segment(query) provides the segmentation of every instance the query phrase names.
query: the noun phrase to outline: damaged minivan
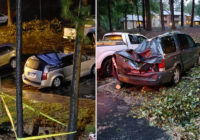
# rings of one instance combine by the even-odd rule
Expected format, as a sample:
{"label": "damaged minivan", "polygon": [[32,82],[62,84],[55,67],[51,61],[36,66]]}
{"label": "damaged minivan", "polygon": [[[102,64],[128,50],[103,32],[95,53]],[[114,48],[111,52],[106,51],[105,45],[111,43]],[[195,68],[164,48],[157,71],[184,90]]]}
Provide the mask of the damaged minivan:
{"label": "damaged minivan", "polygon": [[151,39],[145,41],[139,46],[134,50],[129,50],[119,51],[114,54],[112,58],[113,64],[113,75],[119,82],[132,84],[137,85],[147,85],[151,86],[156,85],[160,85],[171,82],[177,84],[180,80],[182,73],[193,67],[196,63],[200,66],[200,43],[195,43],[193,39],[189,35],[178,32],[170,32]]}

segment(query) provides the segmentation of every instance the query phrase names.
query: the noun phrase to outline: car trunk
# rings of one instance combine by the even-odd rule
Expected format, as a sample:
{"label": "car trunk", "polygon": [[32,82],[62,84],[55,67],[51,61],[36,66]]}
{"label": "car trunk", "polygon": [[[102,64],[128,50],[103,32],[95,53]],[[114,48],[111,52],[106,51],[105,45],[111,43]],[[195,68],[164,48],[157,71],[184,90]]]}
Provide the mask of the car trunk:
{"label": "car trunk", "polygon": [[129,50],[116,52],[113,56],[113,63],[119,74],[131,75],[136,76],[149,76],[156,72],[164,71],[165,67],[164,55],[163,54],[162,49],[160,44],[159,39],[155,38],[155,39],[148,41],[142,43],[139,47],[134,50]]}
{"label": "car trunk", "polygon": [[25,66],[24,73],[26,77],[26,79],[27,79],[36,83],[41,83],[43,72],[45,66],[45,62],[43,62],[36,57],[37,56],[33,56],[29,58],[26,62]]}

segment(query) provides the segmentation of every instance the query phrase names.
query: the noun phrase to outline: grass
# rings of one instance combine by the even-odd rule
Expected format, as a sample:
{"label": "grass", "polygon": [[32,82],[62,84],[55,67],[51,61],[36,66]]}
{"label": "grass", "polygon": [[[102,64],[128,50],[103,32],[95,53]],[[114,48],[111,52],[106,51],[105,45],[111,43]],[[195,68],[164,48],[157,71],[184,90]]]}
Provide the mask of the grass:
{"label": "grass", "polygon": [[[46,114],[67,125],[69,121],[70,105],[68,104],[62,105],[64,104],[54,103],[48,103],[42,102],[34,103],[29,100],[25,99],[23,99],[23,102],[28,105],[32,107],[36,110],[38,110],[35,112],[31,111],[25,107],[23,107],[24,124],[25,123],[34,122],[35,125],[38,125],[44,127],[53,127],[58,129],[63,128],[61,125],[46,118],[40,115],[39,116],[39,112],[45,113]],[[93,101],[91,104],[92,105],[87,107],[82,105],[79,106],[78,115],[78,130],[83,131],[87,131],[91,129],[91,128],[95,128],[95,105]],[[5,101],[10,111],[14,121],[16,124],[16,102],[13,100],[7,97],[3,97],[5,98]],[[0,119],[0,125],[2,125],[4,123],[10,122],[4,110],[3,114]],[[2,110],[2,103],[0,106],[0,110]],[[89,129],[88,127],[89,125]]]}
{"label": "grass", "polygon": [[167,89],[168,88],[163,88],[158,95],[153,98],[150,99],[152,100],[144,100],[144,102],[141,106],[140,108],[135,108],[133,109],[135,114],[139,114],[139,117],[144,117],[148,119],[150,123],[150,125],[159,127],[164,129],[168,131],[168,132],[174,139],[178,138],[179,139],[186,139],[191,140],[200,138],[200,101],[200,67],[196,66],[189,71],[185,77],[188,77],[183,79],[182,79],[180,83],[176,86],[171,87]]}

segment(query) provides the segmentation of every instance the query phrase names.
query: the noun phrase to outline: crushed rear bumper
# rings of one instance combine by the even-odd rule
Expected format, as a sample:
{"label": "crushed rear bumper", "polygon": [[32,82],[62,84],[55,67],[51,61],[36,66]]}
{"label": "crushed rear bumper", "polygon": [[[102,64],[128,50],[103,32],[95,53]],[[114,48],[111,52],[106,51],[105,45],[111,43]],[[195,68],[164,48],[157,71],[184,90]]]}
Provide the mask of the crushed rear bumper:
{"label": "crushed rear bumper", "polygon": [[132,84],[135,85],[145,85],[149,86],[160,85],[170,82],[172,78],[173,74],[173,69],[169,69],[171,70],[168,70],[164,72],[159,72],[147,73],[143,74],[131,75],[121,74],[117,73],[117,77],[119,81],[126,83]]}

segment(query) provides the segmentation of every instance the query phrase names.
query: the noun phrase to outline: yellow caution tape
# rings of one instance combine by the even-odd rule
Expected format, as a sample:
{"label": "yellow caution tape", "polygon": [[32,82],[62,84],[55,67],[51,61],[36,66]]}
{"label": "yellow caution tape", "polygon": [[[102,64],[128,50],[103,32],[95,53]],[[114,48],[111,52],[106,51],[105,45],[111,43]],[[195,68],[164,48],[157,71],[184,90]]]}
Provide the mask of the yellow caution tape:
{"label": "yellow caution tape", "polygon": [[73,132],[69,132],[65,133],[53,134],[45,135],[37,136],[22,138],[17,138],[17,140],[35,140],[44,138],[48,138],[53,137],[66,135],[73,134],[77,133],[75,132],[77,131]]}
{"label": "yellow caution tape", "polygon": [[12,116],[6,104],[4,98],[3,100],[3,95],[0,95],[5,109],[8,116],[10,120],[11,124],[12,125],[15,136],[17,139],[17,135],[14,123],[12,117]]}
{"label": "yellow caution tape", "polygon": [[[48,115],[41,112],[39,112],[39,114],[57,123],[66,127],[67,127],[67,125],[59,121]],[[22,104],[28,109],[34,112],[36,112],[36,110],[30,106],[24,103]],[[16,101],[16,99],[15,98],[4,93],[2,94],[10,98],[11,99]]]}
{"label": "yellow caution tape", "polygon": [[[2,94],[4,95],[0,95],[1,98],[3,102],[3,104],[5,108],[7,114],[10,120],[11,124],[13,128],[14,133],[17,140],[35,140],[45,138],[47,138],[61,136],[65,135],[74,134],[76,133],[76,131],[72,132],[60,133],[56,134],[52,134],[39,136],[35,136],[22,138],[18,138],[17,135],[13,119],[12,120],[12,116],[6,104],[4,98],[3,100],[3,96],[6,96],[16,101],[16,99],[15,98],[4,93]],[[49,116],[41,112],[40,113],[41,115],[48,118],[49,119],[65,126],[66,126],[66,125]],[[33,111],[35,111],[35,109],[25,104],[23,104],[24,106]]]}

